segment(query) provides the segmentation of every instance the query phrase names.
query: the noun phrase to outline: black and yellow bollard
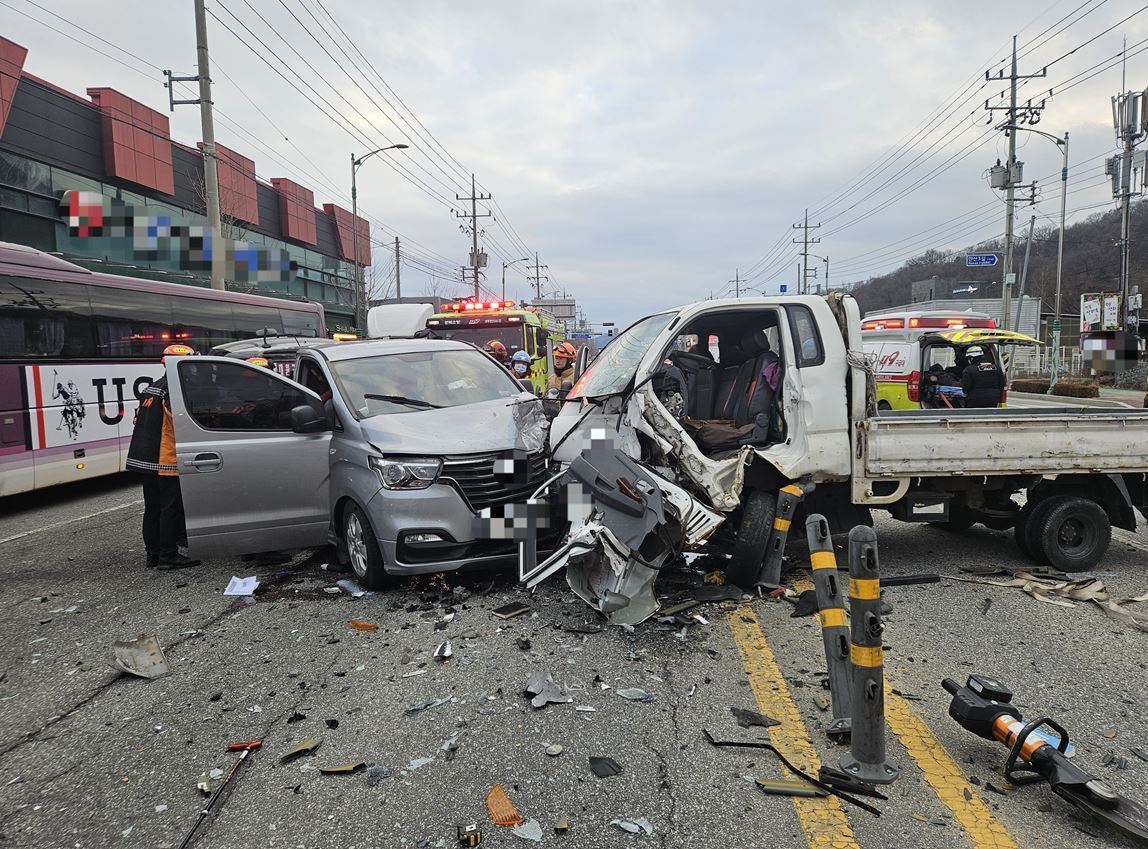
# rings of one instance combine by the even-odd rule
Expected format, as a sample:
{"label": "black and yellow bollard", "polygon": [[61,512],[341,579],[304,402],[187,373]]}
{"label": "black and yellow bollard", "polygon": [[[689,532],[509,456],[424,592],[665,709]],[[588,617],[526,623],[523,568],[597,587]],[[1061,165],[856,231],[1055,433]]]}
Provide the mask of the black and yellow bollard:
{"label": "black and yellow bollard", "polygon": [[851,687],[851,752],[841,760],[841,769],[847,773],[866,782],[878,784],[892,783],[898,776],[900,770],[886,759],[882,641],[883,626],[880,615],[880,589],[876,534],[871,527],[855,526],[849,534],[850,598],[851,637],[850,656],[852,668]]}
{"label": "black and yellow bollard", "polygon": [[851,729],[851,678],[849,629],[829,524],[823,515],[813,514],[806,520],[806,528],[812,571],[827,664],[833,718],[826,731],[830,737],[841,739],[849,736]]}
{"label": "black and yellow bollard", "polygon": [[[781,571],[788,534],[796,508],[801,503],[807,489],[796,483],[785,486],[780,490],[777,501],[772,531],[768,542],[762,570],[757,583],[770,588],[774,588],[780,585]],[[812,490],[811,483],[807,490]]]}

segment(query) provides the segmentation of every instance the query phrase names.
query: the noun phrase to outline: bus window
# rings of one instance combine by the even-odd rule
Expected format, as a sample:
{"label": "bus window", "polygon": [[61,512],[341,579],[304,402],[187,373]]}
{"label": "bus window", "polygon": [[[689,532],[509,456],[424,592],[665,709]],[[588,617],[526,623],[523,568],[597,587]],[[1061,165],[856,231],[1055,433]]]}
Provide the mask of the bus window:
{"label": "bus window", "polygon": [[231,303],[233,315],[233,327],[239,338],[252,338],[262,335],[264,330],[270,330],[277,334],[282,334],[283,328],[279,310],[269,310],[261,306],[257,306],[244,303]]}
{"label": "bus window", "polygon": [[319,337],[319,318],[316,312],[284,308],[279,311],[284,332],[288,335],[296,335],[306,337]]}
{"label": "bus window", "polygon": [[102,358],[159,359],[165,347],[175,341],[182,341],[175,338],[172,323],[172,300],[169,296],[156,293],[100,286],[89,287],[95,332],[97,356]]}
{"label": "bus window", "polygon": [[250,337],[237,335],[233,325],[234,320],[230,302],[220,300],[212,300],[189,297],[179,297],[174,304],[174,312],[178,341],[189,345],[199,352],[204,352],[217,345]]}
{"label": "bus window", "polygon": [[82,285],[55,281],[6,276],[0,278],[0,357],[21,359],[92,358],[95,354],[91,326],[90,306],[87,293]]}

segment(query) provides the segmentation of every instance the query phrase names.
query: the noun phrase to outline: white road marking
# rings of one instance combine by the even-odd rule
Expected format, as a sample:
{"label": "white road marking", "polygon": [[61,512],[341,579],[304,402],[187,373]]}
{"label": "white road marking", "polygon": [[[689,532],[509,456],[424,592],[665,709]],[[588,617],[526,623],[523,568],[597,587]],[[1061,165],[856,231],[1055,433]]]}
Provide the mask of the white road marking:
{"label": "white road marking", "polygon": [[34,534],[55,529],[72,523],[96,517],[126,508],[143,504],[144,500],[140,499],[85,515],[75,517],[46,526],[34,529],[0,539],[0,545],[20,539]]}

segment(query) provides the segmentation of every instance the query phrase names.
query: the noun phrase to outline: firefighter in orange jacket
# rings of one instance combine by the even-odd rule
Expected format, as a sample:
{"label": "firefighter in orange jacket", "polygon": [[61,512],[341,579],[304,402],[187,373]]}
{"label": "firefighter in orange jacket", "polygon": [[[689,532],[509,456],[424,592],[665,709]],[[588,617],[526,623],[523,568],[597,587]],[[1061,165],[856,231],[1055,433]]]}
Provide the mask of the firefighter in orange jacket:
{"label": "firefighter in orange jacket", "polygon": [[[165,375],[144,389],[137,411],[126,463],[127,469],[143,475],[144,512],[142,529],[146,553],[146,566],[150,568],[173,569],[197,565],[199,561],[191,559],[179,552],[179,544],[186,540],[182,499],[179,483],[173,424]],[[191,347],[175,343],[164,349],[161,362],[168,356],[188,356],[196,353]]]}

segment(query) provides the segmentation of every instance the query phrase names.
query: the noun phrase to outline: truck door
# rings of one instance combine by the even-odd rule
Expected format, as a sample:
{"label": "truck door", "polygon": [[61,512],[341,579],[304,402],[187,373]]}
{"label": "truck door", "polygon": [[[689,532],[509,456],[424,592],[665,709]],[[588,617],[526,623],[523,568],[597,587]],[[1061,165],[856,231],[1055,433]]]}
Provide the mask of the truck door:
{"label": "truck door", "polygon": [[329,487],[329,444],[331,436],[320,399],[313,392],[265,368],[222,356],[169,358],[166,365],[189,547],[192,556],[218,556],[325,545],[330,518]]}

